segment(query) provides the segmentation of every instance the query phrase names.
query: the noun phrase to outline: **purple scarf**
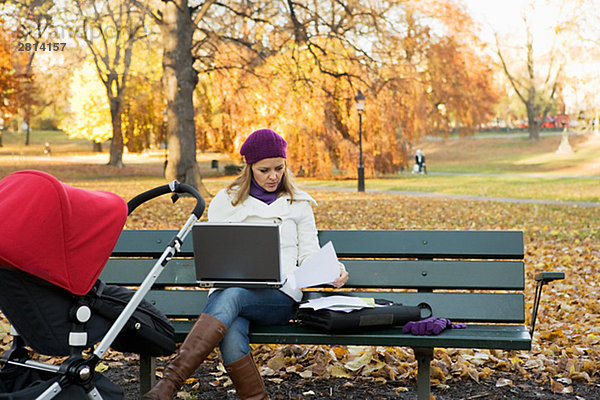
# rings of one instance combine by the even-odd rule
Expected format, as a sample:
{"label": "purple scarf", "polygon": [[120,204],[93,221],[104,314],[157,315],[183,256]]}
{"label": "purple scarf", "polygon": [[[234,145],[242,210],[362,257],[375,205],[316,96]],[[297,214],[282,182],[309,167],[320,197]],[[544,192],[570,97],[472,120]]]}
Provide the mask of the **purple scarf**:
{"label": "purple scarf", "polygon": [[279,190],[280,190],[282,184],[281,180],[276,190],[272,192],[267,191],[259,185],[256,182],[254,178],[252,178],[251,183],[250,190],[249,194],[253,197],[266,203],[267,204],[271,204],[277,199]]}

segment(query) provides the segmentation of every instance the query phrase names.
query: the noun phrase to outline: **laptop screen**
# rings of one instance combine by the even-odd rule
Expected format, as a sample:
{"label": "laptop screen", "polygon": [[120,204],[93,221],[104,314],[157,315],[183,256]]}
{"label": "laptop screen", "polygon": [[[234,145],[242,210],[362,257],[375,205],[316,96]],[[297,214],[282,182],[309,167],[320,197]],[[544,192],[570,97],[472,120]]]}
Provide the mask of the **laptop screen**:
{"label": "laptop screen", "polygon": [[196,277],[199,282],[277,282],[281,281],[280,270],[280,258],[279,229],[277,224],[213,223],[209,222],[195,223],[192,230]]}

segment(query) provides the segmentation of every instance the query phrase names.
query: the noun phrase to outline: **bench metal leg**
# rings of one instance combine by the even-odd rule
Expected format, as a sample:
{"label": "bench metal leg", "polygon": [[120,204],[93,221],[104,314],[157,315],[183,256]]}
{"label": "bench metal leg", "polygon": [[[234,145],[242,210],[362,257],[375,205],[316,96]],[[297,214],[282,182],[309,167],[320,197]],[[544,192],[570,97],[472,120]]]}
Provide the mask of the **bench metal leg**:
{"label": "bench metal leg", "polygon": [[433,358],[433,348],[413,348],[414,354],[416,359],[418,363],[417,378],[417,400],[430,400],[430,364]]}
{"label": "bench metal leg", "polygon": [[157,358],[145,355],[140,355],[140,396],[149,391],[156,383],[156,359]]}

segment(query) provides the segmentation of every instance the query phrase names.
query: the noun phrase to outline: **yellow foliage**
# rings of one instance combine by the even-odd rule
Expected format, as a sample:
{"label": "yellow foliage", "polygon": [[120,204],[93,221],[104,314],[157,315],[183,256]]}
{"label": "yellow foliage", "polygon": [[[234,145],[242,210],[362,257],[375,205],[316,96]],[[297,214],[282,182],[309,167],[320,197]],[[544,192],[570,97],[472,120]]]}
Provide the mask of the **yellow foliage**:
{"label": "yellow foliage", "polygon": [[112,137],[112,131],[111,116],[105,87],[98,77],[95,67],[92,62],[88,61],[75,71],[69,84],[69,89],[71,92],[69,117],[60,123],[59,128],[68,134],[71,138],[84,138],[100,143],[109,139]]}
{"label": "yellow foliage", "polygon": [[[149,146],[163,140],[162,131],[164,102],[161,91],[158,85],[160,81],[160,58],[156,51],[137,43],[135,49],[125,90],[122,98],[121,125],[124,137],[124,141],[130,151],[140,151]],[[96,65],[90,60],[86,60],[79,68],[75,70],[68,85],[70,91],[68,116],[60,122],[59,128],[73,138],[84,138],[100,143],[111,139],[113,134],[112,117],[105,85],[98,76]],[[116,95],[116,87],[112,92]],[[143,139],[138,138],[143,135]]]}
{"label": "yellow foliage", "polygon": [[109,368],[109,366],[103,363],[96,364],[95,371],[101,373],[106,372]]}

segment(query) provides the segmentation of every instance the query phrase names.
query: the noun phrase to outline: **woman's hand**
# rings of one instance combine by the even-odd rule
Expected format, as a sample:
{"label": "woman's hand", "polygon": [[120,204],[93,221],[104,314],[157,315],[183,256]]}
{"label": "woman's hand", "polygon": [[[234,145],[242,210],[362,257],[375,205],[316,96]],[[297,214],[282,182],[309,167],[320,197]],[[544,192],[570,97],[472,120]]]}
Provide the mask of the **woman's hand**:
{"label": "woman's hand", "polygon": [[337,278],[331,283],[334,287],[339,288],[345,285],[348,280],[349,276],[349,275],[344,266],[342,263],[339,263],[340,267],[340,274],[338,278]]}

